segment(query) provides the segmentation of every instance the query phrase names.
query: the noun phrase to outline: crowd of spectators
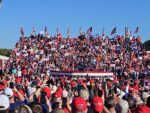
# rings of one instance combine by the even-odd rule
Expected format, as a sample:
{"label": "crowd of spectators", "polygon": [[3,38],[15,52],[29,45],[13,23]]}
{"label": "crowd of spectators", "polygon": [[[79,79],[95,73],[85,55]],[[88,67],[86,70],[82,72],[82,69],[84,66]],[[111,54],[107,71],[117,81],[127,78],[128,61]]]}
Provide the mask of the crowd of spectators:
{"label": "crowd of spectators", "polygon": [[117,35],[112,38],[106,37],[108,36],[103,37],[97,36],[88,36],[82,35],[76,38],[72,38],[52,37],[47,37],[40,35],[35,36],[31,35],[30,37],[21,37],[19,41],[17,42],[13,52],[10,58],[9,63],[7,66],[8,71],[12,70],[12,71],[21,69],[24,73],[21,74],[26,74],[28,69],[28,73],[42,74],[43,73],[50,73],[50,71],[98,71],[111,72],[115,72],[117,76],[131,76],[135,78],[144,77],[148,77],[150,73],[149,71],[150,67],[149,58],[149,54],[146,53],[142,44],[140,37],[136,37],[131,36],[127,38],[123,36]]}
{"label": "crowd of spectators", "polygon": [[[141,41],[140,37],[129,36],[128,37],[117,35],[110,38],[107,36],[91,36],[81,35],[76,38],[62,38],[62,35],[52,37],[40,34],[38,35],[32,35],[29,37],[22,36],[16,44],[3,73],[0,76],[0,113],[150,113],[150,83],[149,79],[150,75],[150,56],[146,53]],[[113,78],[92,78],[87,75],[86,77],[60,76],[52,76],[51,71],[92,71],[113,72],[115,76]]]}

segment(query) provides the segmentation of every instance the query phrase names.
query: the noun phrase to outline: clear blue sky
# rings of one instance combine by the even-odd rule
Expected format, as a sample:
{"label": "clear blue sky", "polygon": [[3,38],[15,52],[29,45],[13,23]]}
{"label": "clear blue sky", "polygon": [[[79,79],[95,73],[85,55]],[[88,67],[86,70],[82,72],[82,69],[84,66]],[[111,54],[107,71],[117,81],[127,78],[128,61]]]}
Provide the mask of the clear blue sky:
{"label": "clear blue sky", "polygon": [[13,48],[16,42],[19,38],[20,34],[19,30],[22,25],[25,33],[28,37],[32,30],[33,25],[36,30],[36,34],[43,30],[46,25],[49,32],[52,36],[56,33],[56,29],[58,26],[63,36],[66,36],[66,31],[69,26],[71,31],[71,36],[77,36],[80,26],[84,32],[91,26],[93,26],[93,33],[101,33],[104,26],[106,34],[110,34],[111,30],[115,27],[117,27],[117,34],[124,34],[124,27],[127,26],[133,33],[138,25],[141,31],[137,34],[142,36],[143,41],[150,39],[150,0],[3,0],[2,6],[0,9],[0,48]]}

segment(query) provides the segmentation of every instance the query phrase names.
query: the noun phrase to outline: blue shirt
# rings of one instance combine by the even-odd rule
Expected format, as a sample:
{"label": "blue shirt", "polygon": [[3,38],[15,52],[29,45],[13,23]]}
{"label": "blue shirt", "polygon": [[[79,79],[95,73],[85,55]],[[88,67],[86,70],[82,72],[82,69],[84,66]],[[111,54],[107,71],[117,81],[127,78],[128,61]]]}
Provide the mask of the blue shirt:
{"label": "blue shirt", "polygon": [[27,104],[27,100],[26,99],[23,101],[18,101],[14,103],[10,103],[10,106],[9,113],[13,113],[16,108],[22,105],[26,105]]}

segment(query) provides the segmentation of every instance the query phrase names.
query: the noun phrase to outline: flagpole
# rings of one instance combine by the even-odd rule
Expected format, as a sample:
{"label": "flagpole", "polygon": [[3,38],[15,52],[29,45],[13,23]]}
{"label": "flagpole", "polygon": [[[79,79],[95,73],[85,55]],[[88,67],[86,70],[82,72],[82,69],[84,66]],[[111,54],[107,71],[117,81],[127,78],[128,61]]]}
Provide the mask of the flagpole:
{"label": "flagpole", "polygon": [[60,34],[59,33],[59,28],[57,27],[56,31],[56,35]]}
{"label": "flagpole", "polygon": [[129,32],[127,27],[125,27],[125,38],[129,38]]}
{"label": "flagpole", "polygon": [[105,30],[103,26],[102,33],[102,38],[103,38],[105,34],[104,31]]}
{"label": "flagpole", "polygon": [[24,37],[24,31],[22,26],[20,29],[21,36]]}
{"label": "flagpole", "polygon": [[69,26],[67,32],[68,38],[70,38],[70,30]]}
{"label": "flagpole", "polygon": [[80,26],[79,31],[79,36],[82,35],[82,30]]}
{"label": "flagpole", "polygon": [[126,37],[126,26],[125,28],[125,39]]}
{"label": "flagpole", "polygon": [[35,29],[33,25],[32,31],[32,35],[35,36]]}

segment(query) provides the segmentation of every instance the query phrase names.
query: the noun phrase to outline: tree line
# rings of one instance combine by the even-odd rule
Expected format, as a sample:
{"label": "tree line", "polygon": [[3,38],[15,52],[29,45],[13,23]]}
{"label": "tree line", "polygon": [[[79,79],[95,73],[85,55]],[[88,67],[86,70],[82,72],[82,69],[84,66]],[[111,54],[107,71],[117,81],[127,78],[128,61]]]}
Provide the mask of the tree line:
{"label": "tree line", "polygon": [[143,45],[146,51],[150,51],[150,40],[148,40],[144,42]]}
{"label": "tree line", "polygon": [[0,55],[1,55],[9,57],[12,51],[12,49],[8,49],[0,48]]}

